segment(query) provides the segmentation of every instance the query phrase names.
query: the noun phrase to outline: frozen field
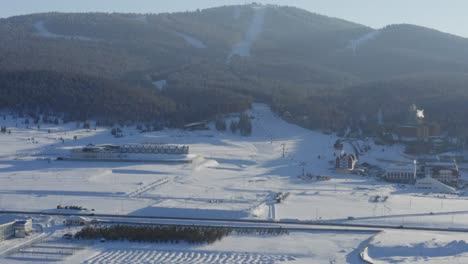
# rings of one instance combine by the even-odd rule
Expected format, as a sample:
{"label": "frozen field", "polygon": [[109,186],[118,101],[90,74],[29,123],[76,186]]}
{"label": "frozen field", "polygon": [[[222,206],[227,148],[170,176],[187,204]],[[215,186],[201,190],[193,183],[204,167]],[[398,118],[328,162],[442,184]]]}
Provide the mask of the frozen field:
{"label": "frozen field", "polygon": [[[27,129],[22,119],[15,119],[10,116],[0,122],[12,130],[11,135],[0,133],[0,209],[54,211],[57,205],[76,205],[91,209],[97,213],[218,218],[229,218],[292,219],[363,223],[447,227],[468,227],[468,213],[467,198],[464,194],[447,196],[423,193],[409,186],[405,187],[378,181],[368,177],[334,174],[332,161],[337,153],[333,147],[337,137],[307,130],[287,123],[276,117],[266,105],[256,104],[252,110],[253,132],[252,137],[243,137],[227,132],[208,131],[194,132],[171,130],[141,134],[133,127],[123,128],[124,138],[112,138],[109,129],[101,128],[88,130],[77,129],[75,123],[63,125],[41,125],[40,129],[33,125]],[[302,253],[313,259],[318,259],[339,251],[330,248],[342,246],[338,244],[327,246],[315,241],[327,241],[308,234],[294,234],[288,238],[291,244],[302,239],[309,241],[298,251],[278,251],[277,239],[261,239],[265,247],[247,254],[241,250],[233,252],[232,245],[248,238],[229,237],[219,245],[231,254],[216,251],[217,243],[205,248],[169,247],[163,251],[153,252],[146,247],[134,249],[115,249],[97,245],[79,252],[90,252],[88,263],[112,263],[111,260],[122,259],[123,263],[135,255],[138,260],[152,254],[155,259],[168,257],[173,262],[179,258],[187,258],[193,252],[202,263],[230,263],[235,262],[244,263],[269,256],[271,261],[291,261]],[[191,164],[146,164],[140,163],[56,161],[47,159],[66,153],[70,148],[90,144],[118,144],[151,142],[190,145],[190,153],[202,156]],[[412,162],[403,155],[403,146],[376,147],[370,142],[372,149],[360,159],[384,167],[395,161]],[[346,253],[365,241],[369,236],[352,235],[344,248]],[[304,180],[299,177],[303,168],[306,173],[332,177],[329,181]],[[278,205],[272,201],[277,192],[290,193],[286,201]],[[336,264],[348,255],[343,252],[336,256],[332,254],[325,259],[336,257]],[[376,195],[389,197],[385,202],[372,202]],[[351,144],[345,143],[345,151],[352,152]],[[325,238],[331,234],[319,234]],[[275,254],[266,254],[272,249]],[[321,253],[315,253],[316,246]]]}
{"label": "frozen field", "polygon": [[464,263],[468,263],[468,245],[466,242],[466,234],[441,233],[433,232],[414,232],[388,231],[380,234],[375,239],[369,246],[368,253],[375,263]]}

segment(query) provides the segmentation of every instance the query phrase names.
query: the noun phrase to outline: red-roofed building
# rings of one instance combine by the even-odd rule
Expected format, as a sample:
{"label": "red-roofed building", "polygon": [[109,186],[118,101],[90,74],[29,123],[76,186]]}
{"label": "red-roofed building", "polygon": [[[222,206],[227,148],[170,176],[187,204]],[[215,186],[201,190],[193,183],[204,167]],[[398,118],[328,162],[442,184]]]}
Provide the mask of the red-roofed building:
{"label": "red-roofed building", "polygon": [[354,171],[356,165],[358,160],[357,159],[355,155],[351,154],[343,154],[337,157],[336,156],[335,165],[336,171],[342,173],[349,173],[353,171]]}

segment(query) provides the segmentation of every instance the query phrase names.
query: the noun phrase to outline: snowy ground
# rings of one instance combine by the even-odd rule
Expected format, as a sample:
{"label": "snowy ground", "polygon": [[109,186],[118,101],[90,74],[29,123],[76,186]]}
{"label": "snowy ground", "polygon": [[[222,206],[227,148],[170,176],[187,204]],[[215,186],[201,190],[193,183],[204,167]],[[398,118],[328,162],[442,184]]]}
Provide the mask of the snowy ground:
{"label": "snowy ground", "polygon": [[17,253],[2,259],[2,263],[34,263],[52,261],[63,263],[160,263],[201,263],[205,264],[214,263],[324,263],[359,263],[359,253],[363,246],[362,241],[366,241],[372,235],[367,233],[348,233],[317,231],[309,232],[293,232],[288,235],[275,236],[267,235],[256,236],[244,235],[234,235],[226,237],[220,242],[210,245],[192,245],[184,243],[176,244],[154,244],[119,242],[68,241],[60,238],[59,233]]}
{"label": "snowy ground", "polygon": [[386,231],[376,237],[374,241],[370,244],[368,251],[368,255],[373,259],[375,263],[467,263],[468,259],[468,245],[466,242],[466,234],[441,233],[431,232],[431,233],[392,231]]}
{"label": "snowy ground", "polygon": [[[274,115],[266,105],[255,104],[252,111],[253,120],[253,136],[247,137],[214,131],[191,132],[172,130],[141,134],[133,127],[124,128],[124,138],[113,138],[105,127],[94,130],[77,129],[75,123],[56,125],[26,126],[23,119],[15,119],[8,115],[0,123],[12,130],[11,135],[0,133],[0,209],[55,211],[57,205],[77,205],[92,209],[97,213],[116,213],[120,214],[222,218],[294,219],[377,224],[386,224],[445,227],[468,227],[468,209],[466,195],[449,195],[425,194],[413,188],[378,181],[369,177],[336,174],[332,169],[334,157],[338,154],[332,147],[337,138],[333,135],[326,135],[288,124]],[[69,148],[90,144],[117,144],[152,142],[190,145],[190,153],[204,157],[191,164],[152,164],[134,163],[57,161],[47,159],[65,153]],[[285,256],[308,260],[303,263],[313,263],[315,259],[336,259],[336,263],[343,263],[348,253],[366,241],[370,236],[349,235],[349,240],[343,239],[341,234],[322,234],[318,236],[299,233],[292,235],[291,241],[283,244],[275,239],[255,238],[263,241],[251,243],[265,246],[250,253],[255,260],[275,251],[280,259]],[[223,251],[234,252],[232,257],[242,260],[248,257],[235,249],[248,238],[230,237],[221,243],[195,249],[188,247],[168,248],[170,258],[184,257],[193,251],[206,263],[206,258],[218,259],[220,264],[224,253],[217,253],[217,247],[222,247]],[[109,263],[109,259],[116,260],[119,255],[124,263],[133,251],[142,258],[146,255],[157,254],[148,250],[149,246],[135,245],[141,249],[117,251],[122,250],[100,245],[94,245],[78,252],[81,259],[89,259],[90,263]],[[403,146],[377,147],[370,142],[371,150],[360,159],[384,167],[395,162],[412,162],[403,155]],[[302,172],[302,163],[305,171],[312,174],[332,177],[329,181],[304,180],[298,177]],[[284,203],[276,204],[271,200],[277,192],[291,193]],[[385,202],[371,202],[376,195],[389,197]],[[308,241],[297,251],[294,241]],[[385,256],[370,248],[371,257]],[[345,143],[345,149],[348,153],[352,151],[351,144]],[[330,246],[326,245],[330,235],[335,237]],[[342,247],[345,251],[335,256],[337,249]],[[443,252],[447,247],[443,244],[438,244]],[[423,244],[431,239],[420,237]],[[409,242],[416,247],[418,242]],[[401,246],[406,243],[402,237]],[[456,254],[456,258],[465,256]],[[457,239],[448,240],[447,244]]]}

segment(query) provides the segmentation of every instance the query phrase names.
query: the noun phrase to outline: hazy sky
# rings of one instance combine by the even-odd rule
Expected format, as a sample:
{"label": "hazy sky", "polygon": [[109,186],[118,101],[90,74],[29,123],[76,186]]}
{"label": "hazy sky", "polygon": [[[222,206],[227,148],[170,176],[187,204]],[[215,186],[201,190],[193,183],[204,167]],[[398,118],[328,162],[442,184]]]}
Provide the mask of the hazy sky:
{"label": "hazy sky", "polygon": [[[349,20],[377,28],[390,24],[401,23],[408,23],[420,25],[463,36],[468,38],[468,0],[257,0],[256,2],[295,6],[303,8],[313,12]],[[181,11],[224,5],[249,3],[253,1],[237,0],[0,0],[0,17],[7,17],[15,15],[52,11],[73,12],[97,11],[114,12],[141,12],[150,13]]]}

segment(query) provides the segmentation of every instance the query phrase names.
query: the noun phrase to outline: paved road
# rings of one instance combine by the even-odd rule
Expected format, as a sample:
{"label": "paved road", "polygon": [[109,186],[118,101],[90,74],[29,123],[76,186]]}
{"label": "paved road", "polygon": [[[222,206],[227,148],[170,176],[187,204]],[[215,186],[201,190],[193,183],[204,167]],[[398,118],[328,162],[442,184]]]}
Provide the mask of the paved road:
{"label": "paved road", "polygon": [[[468,228],[441,228],[417,226],[385,225],[381,225],[342,223],[337,223],[322,221],[323,222],[311,221],[281,220],[275,221],[270,220],[248,219],[215,219],[211,218],[183,217],[144,216],[129,215],[107,214],[73,213],[74,212],[66,213],[49,212],[27,211],[0,211],[0,214],[35,215],[64,216],[69,216],[73,215],[77,216],[101,218],[114,218],[140,220],[168,220],[193,222],[190,224],[195,224],[194,221],[198,224],[213,222],[214,223],[223,223],[231,225],[238,224],[262,224],[279,225],[285,228],[292,225],[303,226],[339,227],[356,228],[362,228],[378,230],[387,229],[412,230],[421,231],[455,232],[468,233]],[[138,223],[138,221],[134,221],[133,222]]]}

